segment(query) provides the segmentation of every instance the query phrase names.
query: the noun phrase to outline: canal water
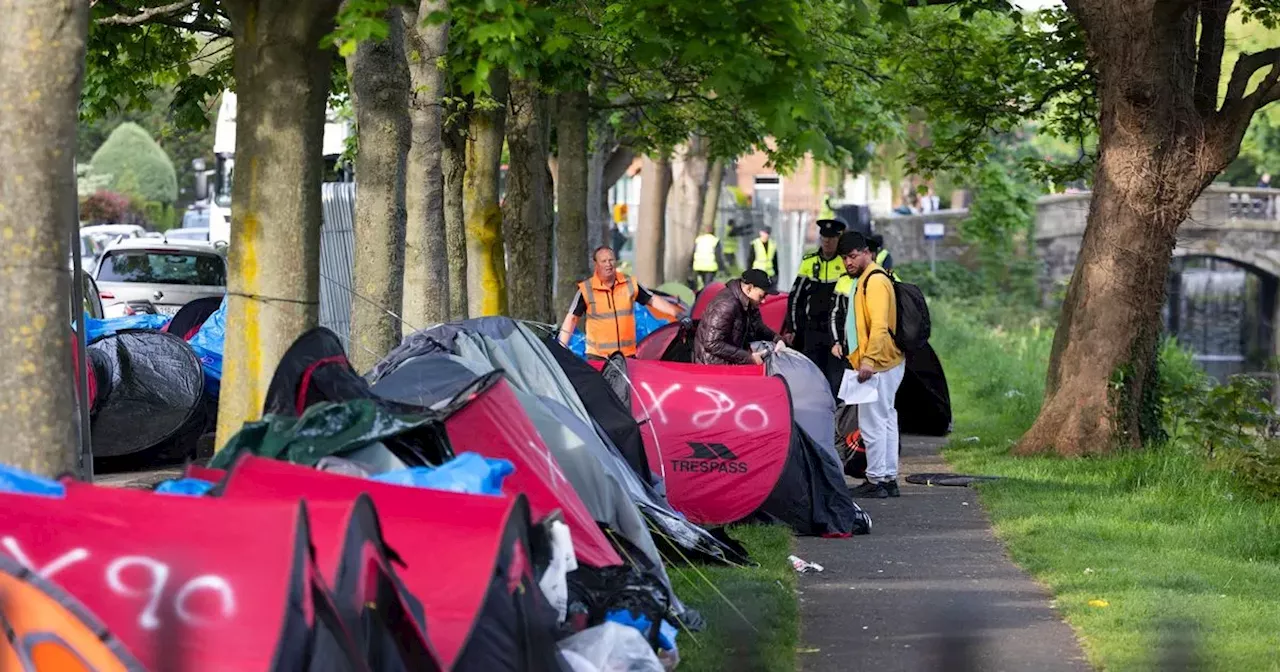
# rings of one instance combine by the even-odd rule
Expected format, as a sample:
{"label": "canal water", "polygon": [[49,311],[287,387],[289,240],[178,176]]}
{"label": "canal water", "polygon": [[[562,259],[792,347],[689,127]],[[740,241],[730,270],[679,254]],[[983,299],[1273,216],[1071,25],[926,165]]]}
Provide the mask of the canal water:
{"label": "canal water", "polygon": [[1266,367],[1269,344],[1262,342],[1269,331],[1261,321],[1270,319],[1260,314],[1261,279],[1243,268],[1224,260],[1206,258],[1174,259],[1169,278],[1169,297],[1164,310],[1165,332],[1174,335],[1183,346],[1191,350],[1202,367],[1217,380],[1224,381],[1231,375],[1261,371]]}

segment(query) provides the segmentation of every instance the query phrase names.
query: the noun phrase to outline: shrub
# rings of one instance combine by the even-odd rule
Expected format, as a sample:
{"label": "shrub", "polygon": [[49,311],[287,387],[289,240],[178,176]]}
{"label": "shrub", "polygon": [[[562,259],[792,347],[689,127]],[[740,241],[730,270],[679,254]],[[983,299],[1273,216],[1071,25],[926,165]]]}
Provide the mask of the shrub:
{"label": "shrub", "polygon": [[94,174],[112,176],[111,189],[124,193],[135,193],[141,200],[169,204],[177,201],[178,191],[176,172],[171,160],[145,129],[133,123],[123,123],[114,130],[92,157],[90,165]]}
{"label": "shrub", "polygon": [[99,191],[84,199],[80,205],[80,220],[93,224],[116,223],[123,222],[131,208],[129,197],[115,192],[104,190]]}

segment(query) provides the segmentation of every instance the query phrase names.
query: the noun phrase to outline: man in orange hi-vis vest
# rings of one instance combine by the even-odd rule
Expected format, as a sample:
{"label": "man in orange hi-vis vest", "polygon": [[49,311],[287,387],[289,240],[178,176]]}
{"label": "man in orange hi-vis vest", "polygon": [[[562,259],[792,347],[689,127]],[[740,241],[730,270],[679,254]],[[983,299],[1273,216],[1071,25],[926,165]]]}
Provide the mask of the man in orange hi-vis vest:
{"label": "man in orange hi-vis vest", "polygon": [[652,311],[678,318],[679,308],[643,287],[636,280],[616,271],[617,258],[613,250],[605,245],[596,249],[593,256],[594,272],[592,276],[578,283],[578,289],[559,333],[560,343],[567,345],[581,318],[586,317],[586,353],[589,358],[606,358],[617,351],[628,357],[634,357],[637,350],[636,325],[634,310],[636,304],[648,306]]}

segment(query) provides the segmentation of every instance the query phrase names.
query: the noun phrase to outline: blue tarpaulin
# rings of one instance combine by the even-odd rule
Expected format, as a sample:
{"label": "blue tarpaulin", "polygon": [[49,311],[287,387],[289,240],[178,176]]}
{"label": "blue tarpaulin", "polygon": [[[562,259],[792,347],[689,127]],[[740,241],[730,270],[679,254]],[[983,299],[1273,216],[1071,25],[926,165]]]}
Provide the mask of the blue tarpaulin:
{"label": "blue tarpaulin", "polygon": [[168,480],[159,484],[155,489],[155,493],[176,495],[195,496],[203,496],[216,485],[211,482],[193,478],[183,478],[181,479]]}
{"label": "blue tarpaulin", "polygon": [[139,329],[158,330],[164,327],[170,320],[169,316],[154,314],[141,314],[116,318],[103,319],[99,320],[91,317],[86,312],[84,316],[86,337],[86,342],[91,343],[100,338],[111,335],[124,330]]}
{"label": "blue tarpaulin", "polygon": [[514,472],[514,464],[508,460],[487,458],[473,452],[465,452],[439,467],[416,467],[374,475],[372,480],[399,485],[427,488],[471,494],[501,495],[504,478]]}
{"label": "blue tarpaulin", "polygon": [[215,397],[219,394],[225,335],[225,326],[227,301],[224,295],[221,305],[203,324],[199,330],[188,342],[200,360],[204,373],[206,390]]}
{"label": "blue tarpaulin", "polygon": [[61,483],[6,465],[0,464],[0,491],[60,498],[65,496],[65,488]]}

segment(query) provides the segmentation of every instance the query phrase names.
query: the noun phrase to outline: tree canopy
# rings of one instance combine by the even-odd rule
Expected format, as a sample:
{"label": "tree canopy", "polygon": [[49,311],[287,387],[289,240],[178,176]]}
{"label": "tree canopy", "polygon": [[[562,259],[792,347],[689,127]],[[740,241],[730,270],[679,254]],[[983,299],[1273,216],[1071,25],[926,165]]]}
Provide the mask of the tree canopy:
{"label": "tree canopy", "polygon": [[134,193],[143,200],[167,205],[176,202],[178,193],[176,173],[171,160],[145,129],[135,123],[128,122],[118,125],[94,154],[90,162],[93,173],[111,177],[110,188],[123,193]]}

